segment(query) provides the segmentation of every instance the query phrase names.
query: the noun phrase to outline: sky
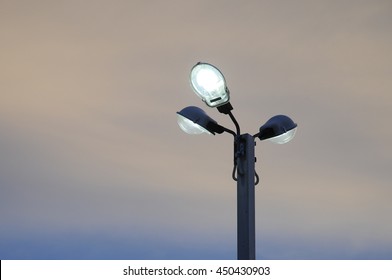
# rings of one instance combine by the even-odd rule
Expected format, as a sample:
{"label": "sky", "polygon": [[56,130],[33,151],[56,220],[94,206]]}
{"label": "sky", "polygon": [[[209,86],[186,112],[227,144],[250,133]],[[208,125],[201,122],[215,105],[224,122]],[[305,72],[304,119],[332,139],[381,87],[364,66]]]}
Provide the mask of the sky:
{"label": "sky", "polygon": [[256,169],[261,181],[256,188],[256,258],[261,259],[392,259],[392,131],[389,126],[392,115],[392,2],[388,0],[302,1],[179,1],[72,0],[42,1],[1,0],[0,8],[0,259],[236,259],[236,183],[230,178],[233,165],[233,140],[230,134],[192,136],[182,132],[176,123],[176,112],[187,106],[199,106],[222,125],[234,129],[229,117],[207,106],[192,92],[189,82],[190,68],[199,61],[212,63],[224,73],[231,94],[231,103],[242,132],[253,134],[272,116],[283,113],[299,124],[295,139],[284,145],[256,141]]}

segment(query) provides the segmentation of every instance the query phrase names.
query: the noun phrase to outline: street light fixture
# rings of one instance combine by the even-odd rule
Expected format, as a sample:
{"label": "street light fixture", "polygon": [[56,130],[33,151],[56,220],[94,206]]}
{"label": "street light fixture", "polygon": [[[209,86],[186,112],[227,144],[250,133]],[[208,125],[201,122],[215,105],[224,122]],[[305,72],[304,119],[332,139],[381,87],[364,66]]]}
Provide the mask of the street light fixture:
{"label": "street light fixture", "polygon": [[234,136],[234,167],[232,177],[237,183],[237,259],[255,259],[255,186],[259,181],[259,177],[255,171],[255,138],[262,140],[269,140],[275,143],[282,144],[286,143],[293,139],[297,126],[290,118],[284,115],[278,115],[271,118],[263,125],[260,128],[258,133],[254,135],[240,133],[240,127],[232,112],[233,108],[229,101],[230,97],[228,88],[223,74],[214,65],[199,62],[192,68],[190,76],[191,85],[195,93],[210,107],[217,107],[219,112],[229,115],[236,128],[236,132],[220,125],[210,117],[200,108],[193,106],[186,107],[177,113],[177,120],[180,127],[183,131],[189,134],[200,134],[204,133],[211,134],[227,132]]}
{"label": "street light fixture", "polygon": [[274,143],[280,144],[284,144],[292,140],[295,134],[298,125],[294,123],[288,116],[282,115],[278,115],[269,119],[264,125],[260,127],[259,133],[254,136],[257,137],[261,140],[267,139]]}
{"label": "street light fixture", "polygon": [[194,106],[190,106],[183,109],[179,112],[177,112],[177,121],[181,129],[185,132],[189,134],[200,134],[204,133],[211,134],[216,134],[207,127],[212,123],[217,123],[213,119],[208,116],[203,110]]}
{"label": "street light fixture", "polygon": [[181,129],[185,132],[189,134],[200,134],[204,133],[211,134],[215,135],[215,133],[221,134],[225,131],[235,135],[236,134],[232,131],[219,125],[216,121],[211,118],[201,109],[197,107],[193,106],[188,106],[177,113],[177,121]]}
{"label": "street light fixture", "polygon": [[226,85],[225,79],[222,73],[217,68],[212,65],[207,63],[203,63],[199,62],[192,69],[190,75],[190,79],[191,85],[195,93],[210,107],[216,107],[221,106],[229,102],[229,91]]}

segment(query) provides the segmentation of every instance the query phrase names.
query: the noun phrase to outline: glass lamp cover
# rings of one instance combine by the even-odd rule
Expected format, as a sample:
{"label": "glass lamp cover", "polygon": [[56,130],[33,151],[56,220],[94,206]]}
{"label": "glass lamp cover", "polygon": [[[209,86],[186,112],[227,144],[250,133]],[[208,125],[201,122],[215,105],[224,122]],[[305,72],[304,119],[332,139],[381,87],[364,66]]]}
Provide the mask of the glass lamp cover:
{"label": "glass lamp cover", "polygon": [[177,120],[178,124],[183,131],[189,134],[203,134],[201,133],[213,134],[207,130],[206,129],[183,116],[177,113]]}
{"label": "glass lamp cover", "polygon": [[211,65],[206,63],[198,63],[192,68],[190,78],[192,87],[194,91],[208,106],[213,107],[219,106],[229,102],[229,93],[227,89],[225,80],[223,75],[218,69]]}
{"label": "glass lamp cover", "polygon": [[284,144],[288,142],[294,138],[297,128],[296,126],[295,128],[277,136],[268,139],[268,140],[274,143],[279,144]]}

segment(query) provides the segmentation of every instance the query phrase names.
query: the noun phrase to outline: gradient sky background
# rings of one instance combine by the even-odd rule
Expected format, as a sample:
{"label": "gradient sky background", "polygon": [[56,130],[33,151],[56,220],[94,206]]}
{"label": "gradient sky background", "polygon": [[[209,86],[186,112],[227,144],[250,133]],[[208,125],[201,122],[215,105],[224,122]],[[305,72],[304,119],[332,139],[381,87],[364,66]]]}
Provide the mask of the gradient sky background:
{"label": "gradient sky background", "polygon": [[175,112],[189,105],[199,106],[222,125],[233,127],[229,118],[205,106],[191,90],[188,78],[191,67],[200,60],[218,66],[224,74],[231,92],[231,102],[243,132],[256,133],[261,125],[273,115],[288,114],[299,124],[296,138],[285,146],[258,141],[256,149],[256,169],[262,179],[256,190],[257,259],[392,259],[392,131],[390,124],[392,117],[392,4],[391,0],[361,1],[106,1],[27,1],[1,0],[0,8],[0,259],[236,259],[236,183],[231,180],[233,143],[230,134],[189,136],[177,127]]}

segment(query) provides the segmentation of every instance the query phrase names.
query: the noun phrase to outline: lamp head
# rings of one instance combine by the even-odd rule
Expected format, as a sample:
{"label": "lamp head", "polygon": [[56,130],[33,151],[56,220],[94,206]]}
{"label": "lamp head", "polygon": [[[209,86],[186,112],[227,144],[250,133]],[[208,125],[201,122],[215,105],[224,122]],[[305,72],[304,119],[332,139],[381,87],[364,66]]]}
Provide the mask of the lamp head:
{"label": "lamp head", "polygon": [[283,115],[278,115],[269,119],[264,125],[260,127],[259,133],[255,135],[261,140],[267,139],[275,143],[280,144],[284,144],[292,140],[296,132],[297,124],[292,121],[292,119],[287,116]]}
{"label": "lamp head", "polygon": [[198,62],[192,69],[190,74],[190,78],[191,86],[195,93],[210,107],[217,107],[225,104],[229,102],[229,91],[226,85],[225,79],[222,73],[214,66],[210,64],[206,63]]}
{"label": "lamp head", "polygon": [[213,134],[217,133],[219,134],[224,132],[223,128],[214,120],[210,117],[201,109],[194,106],[190,106],[183,109],[179,112],[177,112],[177,120],[178,124],[183,131],[189,134],[203,134],[201,133]]}

